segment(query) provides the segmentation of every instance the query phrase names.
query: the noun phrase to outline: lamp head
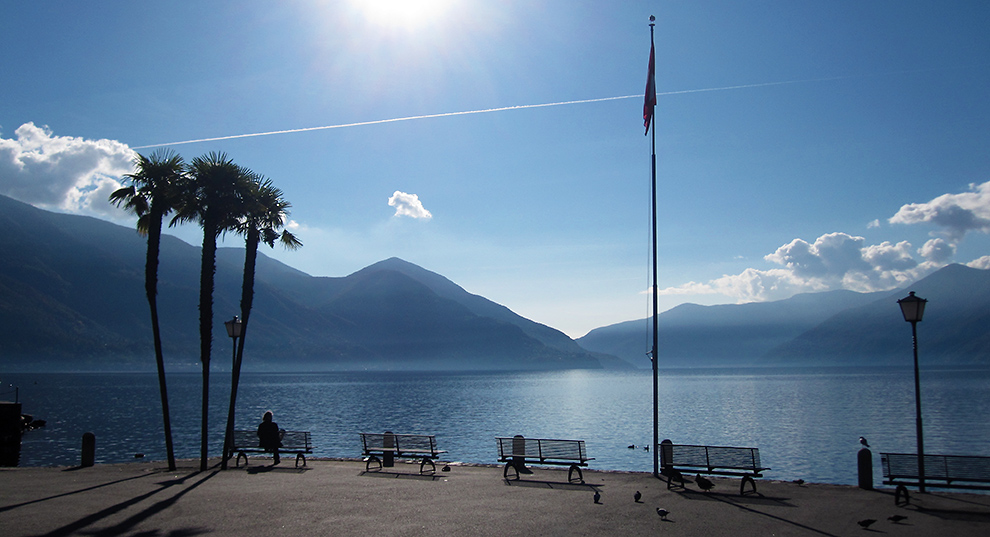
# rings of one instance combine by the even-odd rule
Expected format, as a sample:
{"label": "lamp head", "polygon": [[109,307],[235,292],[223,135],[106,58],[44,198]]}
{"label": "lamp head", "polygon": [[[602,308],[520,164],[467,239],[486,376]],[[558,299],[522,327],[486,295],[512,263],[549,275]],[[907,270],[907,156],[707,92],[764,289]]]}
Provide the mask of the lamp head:
{"label": "lamp head", "polygon": [[240,337],[242,332],[242,322],[236,315],[230,320],[224,323],[229,337],[234,338]]}
{"label": "lamp head", "polygon": [[915,292],[911,291],[908,296],[897,301],[900,307],[905,320],[912,323],[921,322],[923,317],[925,306],[928,300],[915,296]]}

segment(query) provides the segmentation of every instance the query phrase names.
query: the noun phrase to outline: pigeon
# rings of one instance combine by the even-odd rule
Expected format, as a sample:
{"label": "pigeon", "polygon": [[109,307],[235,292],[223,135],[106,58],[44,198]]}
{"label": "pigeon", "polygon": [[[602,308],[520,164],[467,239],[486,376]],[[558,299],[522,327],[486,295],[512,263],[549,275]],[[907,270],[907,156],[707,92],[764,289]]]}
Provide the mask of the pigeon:
{"label": "pigeon", "polygon": [[697,474],[695,479],[698,486],[704,491],[708,491],[715,487],[715,484],[710,480],[704,477],[699,474]]}
{"label": "pigeon", "polygon": [[656,510],[657,514],[661,517],[662,520],[666,520],[669,513],[666,509],[660,508],[658,507]]}
{"label": "pigeon", "polygon": [[599,504],[600,502],[601,497],[600,492],[596,491],[593,498],[595,504]]}
{"label": "pigeon", "polygon": [[642,496],[641,492],[637,490],[634,495],[634,500],[636,503],[640,503],[641,501]]}
{"label": "pigeon", "polygon": [[857,522],[863,529],[868,529],[870,525],[871,525],[877,521],[874,519],[865,519]]}
{"label": "pigeon", "polygon": [[899,515],[895,515],[888,517],[888,520],[896,524],[900,523],[908,518],[907,516]]}
{"label": "pigeon", "polygon": [[450,470],[450,469],[449,465],[444,465],[444,467],[440,470],[443,472],[449,472]]}
{"label": "pigeon", "polygon": [[859,438],[859,443],[864,446],[868,448],[870,447],[865,437],[861,436]]}
{"label": "pigeon", "polygon": [[805,484],[805,480],[801,479],[797,479],[793,481],[796,484],[800,486],[802,486]]}

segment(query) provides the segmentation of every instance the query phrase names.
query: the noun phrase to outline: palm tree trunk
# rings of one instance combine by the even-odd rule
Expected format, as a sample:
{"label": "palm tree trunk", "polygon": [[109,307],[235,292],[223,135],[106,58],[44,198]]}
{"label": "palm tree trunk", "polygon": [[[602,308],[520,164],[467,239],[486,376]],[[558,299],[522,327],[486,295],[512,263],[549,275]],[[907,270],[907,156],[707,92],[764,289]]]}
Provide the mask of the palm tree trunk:
{"label": "palm tree trunk", "polygon": [[200,315],[201,359],[203,370],[203,381],[201,431],[201,453],[200,470],[204,472],[207,468],[208,450],[209,373],[212,337],[213,305],[212,301],[214,288],[215,272],[216,242],[218,235],[215,224],[204,223],[204,237],[202,251],[200,301],[199,307]]}
{"label": "palm tree trunk", "polygon": [[145,282],[147,298],[149,303],[160,392],[168,467],[170,471],[175,471],[176,465],[172,437],[165,371],[157,305],[157,276],[159,261],[162,215],[158,212],[154,212],[149,227]]}
{"label": "palm tree trunk", "polygon": [[231,380],[231,389],[225,440],[225,454],[224,465],[231,454],[230,450],[233,446],[233,436],[236,400],[244,348],[248,325],[248,321],[253,303],[253,288],[254,284],[257,253],[260,240],[258,230],[254,229],[248,231],[245,246],[245,259],[242,286],[241,309],[241,334],[236,353],[236,358],[232,367]]}

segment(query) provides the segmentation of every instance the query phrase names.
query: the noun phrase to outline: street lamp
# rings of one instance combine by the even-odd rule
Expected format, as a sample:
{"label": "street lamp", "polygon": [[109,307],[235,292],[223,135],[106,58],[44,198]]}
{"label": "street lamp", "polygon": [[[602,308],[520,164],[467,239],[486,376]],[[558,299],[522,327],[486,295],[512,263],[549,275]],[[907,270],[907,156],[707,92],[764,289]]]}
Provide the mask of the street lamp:
{"label": "street lamp", "polygon": [[[237,340],[242,334],[242,321],[235,315],[231,320],[224,322],[228,336],[231,337],[233,345],[232,358],[232,377],[236,374],[237,369],[236,365],[237,353]],[[227,465],[233,440],[233,419],[234,411],[232,399],[228,417],[224,446],[224,451],[221,463],[221,468],[225,470]],[[232,384],[236,380],[232,378]]]}
{"label": "street lamp", "polygon": [[912,339],[914,359],[914,372],[916,399],[916,425],[918,460],[919,484],[919,492],[925,493],[925,473],[920,394],[917,335],[916,327],[917,323],[922,321],[925,307],[927,300],[916,296],[912,290],[908,296],[897,301],[900,307],[905,320],[912,324]]}

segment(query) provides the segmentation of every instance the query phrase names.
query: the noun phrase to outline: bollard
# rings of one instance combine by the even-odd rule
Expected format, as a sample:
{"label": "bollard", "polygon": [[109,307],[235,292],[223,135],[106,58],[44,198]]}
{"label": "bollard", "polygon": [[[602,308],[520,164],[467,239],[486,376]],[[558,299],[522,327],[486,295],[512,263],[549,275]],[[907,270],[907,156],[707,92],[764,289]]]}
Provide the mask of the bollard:
{"label": "bollard", "polygon": [[874,490],[873,480],[872,453],[870,449],[864,448],[859,450],[857,457],[858,475],[858,484],[861,489],[870,490]]}
{"label": "bollard", "polygon": [[90,467],[94,465],[95,461],[95,436],[92,432],[83,433],[82,440],[82,454],[81,467]]}

